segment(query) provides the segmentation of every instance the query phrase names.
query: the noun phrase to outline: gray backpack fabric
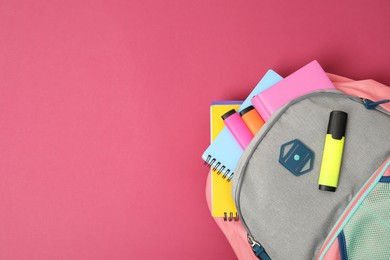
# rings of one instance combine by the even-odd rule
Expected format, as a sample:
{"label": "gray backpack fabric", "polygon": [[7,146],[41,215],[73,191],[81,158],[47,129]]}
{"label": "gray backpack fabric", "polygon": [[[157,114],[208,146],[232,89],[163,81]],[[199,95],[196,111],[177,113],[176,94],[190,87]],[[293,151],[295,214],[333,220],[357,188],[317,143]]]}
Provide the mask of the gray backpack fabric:
{"label": "gray backpack fabric", "polygon": [[[335,224],[350,202],[373,173],[377,170],[390,154],[390,114],[380,107],[370,110],[366,109],[361,99],[344,94],[338,91],[321,91],[308,94],[292,101],[274,113],[251,142],[241,157],[234,174],[232,194],[236,204],[241,220],[249,235],[259,242],[271,259],[315,259],[321,247]],[[348,112],[348,117],[343,155],[338,187],[335,193],[318,190],[318,181],[326,132],[330,113],[333,109]],[[312,168],[301,175],[295,175],[284,167],[279,161],[282,151],[282,146],[294,140],[299,140],[314,153]]]}

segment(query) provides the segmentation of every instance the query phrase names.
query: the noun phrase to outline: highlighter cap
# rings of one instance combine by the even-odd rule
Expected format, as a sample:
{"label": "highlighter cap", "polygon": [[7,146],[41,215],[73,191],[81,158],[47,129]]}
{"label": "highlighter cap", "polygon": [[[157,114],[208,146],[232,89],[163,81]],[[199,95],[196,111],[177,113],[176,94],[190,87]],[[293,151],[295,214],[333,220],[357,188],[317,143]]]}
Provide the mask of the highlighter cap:
{"label": "highlighter cap", "polygon": [[236,113],[236,110],[234,109],[232,109],[230,110],[221,116],[221,117],[224,121],[226,119],[230,116]]}
{"label": "highlighter cap", "polygon": [[249,106],[241,111],[240,113],[239,111],[240,116],[242,116],[254,109],[254,106],[251,105]]}
{"label": "highlighter cap", "polygon": [[331,134],[333,139],[341,140],[344,135],[345,137],[346,126],[348,115],[346,112],[340,111],[331,111],[327,130],[327,134]]}
{"label": "highlighter cap", "polygon": [[329,186],[325,185],[321,185],[320,183],[319,188],[320,190],[334,192],[336,191],[336,187]]}

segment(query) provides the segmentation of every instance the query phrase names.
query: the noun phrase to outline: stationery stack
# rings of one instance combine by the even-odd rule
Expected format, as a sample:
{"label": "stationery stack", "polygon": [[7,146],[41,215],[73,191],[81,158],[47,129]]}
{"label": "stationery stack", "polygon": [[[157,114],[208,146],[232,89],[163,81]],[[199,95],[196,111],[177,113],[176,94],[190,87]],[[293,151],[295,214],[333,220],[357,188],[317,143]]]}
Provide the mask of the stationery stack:
{"label": "stationery stack", "polygon": [[212,170],[212,183],[211,187],[212,213],[212,217],[223,217],[225,221],[238,220],[237,210],[234,204],[231,194],[231,180],[234,175],[234,171],[242,153],[253,137],[259,131],[261,127],[270,117],[276,111],[295,98],[314,91],[323,90],[335,89],[328,77],[317,61],[312,62],[293,73],[284,79],[273,70],[269,70],[260,81],[243,102],[233,101],[212,102],[210,109],[211,143],[201,157]]}

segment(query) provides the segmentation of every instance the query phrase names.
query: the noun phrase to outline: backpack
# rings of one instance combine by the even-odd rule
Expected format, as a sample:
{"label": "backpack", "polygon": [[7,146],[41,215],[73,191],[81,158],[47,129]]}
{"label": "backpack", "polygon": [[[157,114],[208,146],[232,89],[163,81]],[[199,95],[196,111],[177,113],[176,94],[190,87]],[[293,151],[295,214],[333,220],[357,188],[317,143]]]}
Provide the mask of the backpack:
{"label": "backpack", "polygon": [[[377,105],[384,102],[375,102],[346,94],[337,90],[312,92],[290,102],[273,114],[245,150],[237,166],[233,179],[232,195],[235,201],[241,221],[248,234],[248,240],[257,256],[263,260],[272,259],[390,259],[390,112]],[[336,192],[322,191],[317,187],[330,111],[340,110],[348,113],[344,148],[338,186]],[[293,163],[301,157],[304,163],[299,167],[295,167]],[[365,97],[365,91],[370,94],[370,90],[361,88],[361,97]],[[341,78],[331,75],[334,81]]]}

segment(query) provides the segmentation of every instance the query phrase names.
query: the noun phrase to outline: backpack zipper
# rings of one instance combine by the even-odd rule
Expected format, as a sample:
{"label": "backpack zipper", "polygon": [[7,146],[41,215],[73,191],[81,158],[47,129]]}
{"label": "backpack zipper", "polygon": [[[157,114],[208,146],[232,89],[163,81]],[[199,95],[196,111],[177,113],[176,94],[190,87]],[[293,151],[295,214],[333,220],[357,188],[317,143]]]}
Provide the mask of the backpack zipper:
{"label": "backpack zipper", "polygon": [[252,235],[248,234],[247,238],[250,245],[255,255],[262,260],[271,260],[269,256],[268,255],[265,250],[260,243],[255,240]]}
{"label": "backpack zipper", "polygon": [[388,99],[386,99],[375,102],[371,100],[362,98],[361,100],[362,100],[366,108],[370,110],[375,109],[378,105],[390,102],[390,100]]}

